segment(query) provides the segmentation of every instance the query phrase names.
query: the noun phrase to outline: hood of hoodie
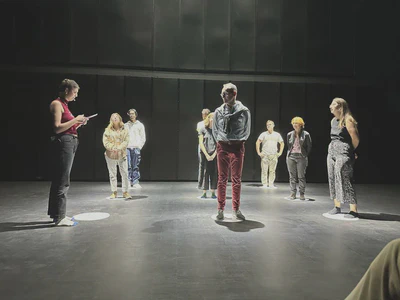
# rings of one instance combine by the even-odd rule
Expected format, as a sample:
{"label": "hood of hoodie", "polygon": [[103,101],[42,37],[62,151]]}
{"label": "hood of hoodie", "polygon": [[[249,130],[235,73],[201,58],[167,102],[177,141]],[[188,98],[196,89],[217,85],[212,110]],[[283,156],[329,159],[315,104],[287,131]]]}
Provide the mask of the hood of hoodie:
{"label": "hood of hoodie", "polygon": [[245,111],[250,110],[245,106],[240,102],[241,101],[236,100],[234,105],[232,108],[232,112],[230,113],[225,113],[225,103],[220,106],[219,108],[224,116],[225,117],[229,117],[229,118],[233,116],[242,112],[243,111]]}
{"label": "hood of hoodie", "polygon": [[230,124],[231,120],[239,119],[238,118],[240,114],[244,111],[248,111],[248,108],[244,106],[241,102],[236,100],[234,105],[231,110],[231,112],[227,113],[225,109],[225,103],[220,106],[221,111],[223,119],[223,131],[226,133],[230,132]]}

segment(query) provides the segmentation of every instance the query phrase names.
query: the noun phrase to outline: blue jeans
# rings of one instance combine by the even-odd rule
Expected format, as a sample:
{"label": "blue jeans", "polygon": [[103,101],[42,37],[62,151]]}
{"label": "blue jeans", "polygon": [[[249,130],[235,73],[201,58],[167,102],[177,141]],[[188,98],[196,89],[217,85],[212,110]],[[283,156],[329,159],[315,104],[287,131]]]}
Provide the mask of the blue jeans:
{"label": "blue jeans", "polygon": [[127,151],[128,169],[128,176],[129,180],[132,185],[138,183],[140,178],[139,163],[140,165],[141,157],[140,148],[129,149],[128,147]]}

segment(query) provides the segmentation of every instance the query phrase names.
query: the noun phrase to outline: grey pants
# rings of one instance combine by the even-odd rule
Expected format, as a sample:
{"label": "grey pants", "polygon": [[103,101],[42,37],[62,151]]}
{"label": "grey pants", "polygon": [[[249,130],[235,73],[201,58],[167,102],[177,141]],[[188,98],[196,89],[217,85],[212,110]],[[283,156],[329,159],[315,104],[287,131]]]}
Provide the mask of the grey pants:
{"label": "grey pants", "polygon": [[296,186],[296,182],[300,183],[299,184],[299,190],[301,194],[305,194],[306,180],[305,175],[308,162],[308,159],[301,154],[293,153],[287,157],[286,161],[289,174],[289,180],[291,191],[292,193],[296,193],[297,189]]}
{"label": "grey pants", "polygon": [[128,174],[128,170],[127,157],[123,157],[122,159],[118,160],[111,159],[105,155],[105,158],[107,165],[109,173],[109,179],[112,193],[113,192],[117,192],[117,166],[119,167],[120,175],[121,173],[122,189],[123,193],[128,192],[129,184]]}
{"label": "grey pants", "polygon": [[349,144],[338,141],[332,141],[329,145],[328,150],[327,163],[329,187],[330,189],[330,196],[332,200],[335,199],[342,203],[357,204],[356,196],[353,184],[353,176],[354,152]]}

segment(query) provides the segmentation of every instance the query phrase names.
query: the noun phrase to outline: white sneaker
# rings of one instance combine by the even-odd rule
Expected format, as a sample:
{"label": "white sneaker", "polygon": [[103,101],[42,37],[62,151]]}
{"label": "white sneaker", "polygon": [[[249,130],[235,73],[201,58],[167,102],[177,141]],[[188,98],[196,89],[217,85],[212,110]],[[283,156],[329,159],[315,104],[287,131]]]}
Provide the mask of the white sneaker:
{"label": "white sneaker", "polygon": [[79,223],[73,221],[70,219],[66,217],[61,220],[58,221],[54,224],[57,226],[67,226],[72,227],[70,226],[75,226]]}
{"label": "white sneaker", "polygon": [[132,188],[135,189],[141,189],[142,188],[139,183],[137,183],[133,185]]}

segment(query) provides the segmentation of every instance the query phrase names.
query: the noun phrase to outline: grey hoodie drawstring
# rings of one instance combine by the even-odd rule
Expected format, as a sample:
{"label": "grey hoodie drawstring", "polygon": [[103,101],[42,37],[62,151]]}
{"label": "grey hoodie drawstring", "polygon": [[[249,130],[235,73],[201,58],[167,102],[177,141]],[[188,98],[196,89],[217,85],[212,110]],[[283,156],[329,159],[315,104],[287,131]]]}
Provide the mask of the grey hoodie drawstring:
{"label": "grey hoodie drawstring", "polygon": [[226,134],[228,129],[228,124],[230,120],[230,116],[223,116],[224,120],[223,126],[223,130]]}

